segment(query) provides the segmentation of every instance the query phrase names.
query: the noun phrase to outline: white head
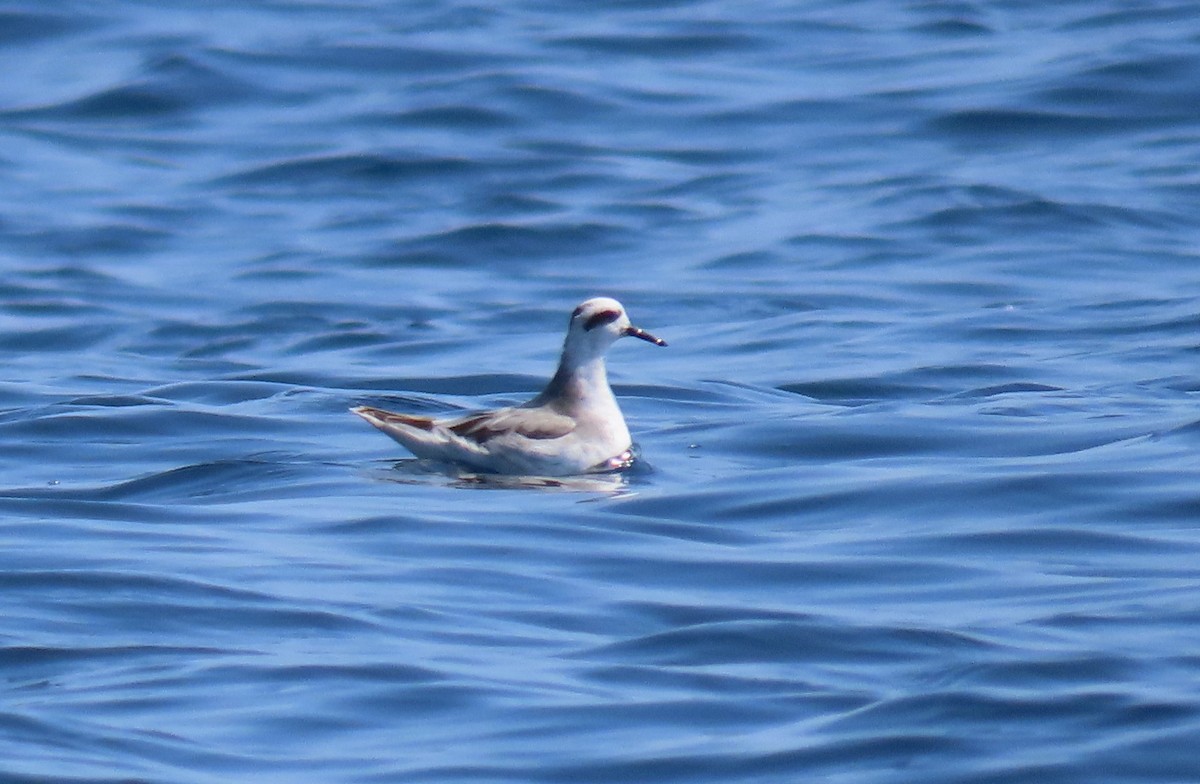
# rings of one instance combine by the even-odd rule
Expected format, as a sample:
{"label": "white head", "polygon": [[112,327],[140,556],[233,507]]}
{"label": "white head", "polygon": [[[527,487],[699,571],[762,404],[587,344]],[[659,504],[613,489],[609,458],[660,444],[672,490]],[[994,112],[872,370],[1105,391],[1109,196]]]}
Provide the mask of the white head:
{"label": "white head", "polygon": [[667,346],[666,341],[632,325],[622,305],[613,298],[598,297],[584,301],[573,311],[569,324],[564,353],[578,363],[602,356],[610,345],[621,337],[630,336],[639,338],[660,346]]}

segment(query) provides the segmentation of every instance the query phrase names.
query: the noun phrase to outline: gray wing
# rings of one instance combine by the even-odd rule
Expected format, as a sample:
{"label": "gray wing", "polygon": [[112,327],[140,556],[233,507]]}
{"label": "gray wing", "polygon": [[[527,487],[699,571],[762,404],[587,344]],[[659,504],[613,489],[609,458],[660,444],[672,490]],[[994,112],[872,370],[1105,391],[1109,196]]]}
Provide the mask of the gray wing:
{"label": "gray wing", "polygon": [[464,438],[480,443],[484,443],[494,438],[511,434],[534,440],[544,440],[560,438],[572,432],[576,426],[574,419],[543,408],[507,408],[472,415],[443,424],[447,429]]}

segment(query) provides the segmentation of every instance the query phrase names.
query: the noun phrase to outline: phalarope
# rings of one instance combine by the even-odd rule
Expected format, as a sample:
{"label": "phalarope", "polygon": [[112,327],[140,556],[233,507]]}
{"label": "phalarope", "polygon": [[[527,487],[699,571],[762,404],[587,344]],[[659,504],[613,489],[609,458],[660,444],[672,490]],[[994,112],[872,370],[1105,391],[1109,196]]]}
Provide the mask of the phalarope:
{"label": "phalarope", "polygon": [[464,465],[476,470],[495,473],[549,476],[561,476],[618,469],[633,463],[631,436],[607,379],[604,353],[616,340],[629,335],[663,347],[667,342],[631,324],[623,306],[613,298],[597,297],[581,303],[571,315],[558,369],[541,394],[522,405],[449,418],[436,418],[396,413],[365,405],[350,410],[400,443],[417,457]]}

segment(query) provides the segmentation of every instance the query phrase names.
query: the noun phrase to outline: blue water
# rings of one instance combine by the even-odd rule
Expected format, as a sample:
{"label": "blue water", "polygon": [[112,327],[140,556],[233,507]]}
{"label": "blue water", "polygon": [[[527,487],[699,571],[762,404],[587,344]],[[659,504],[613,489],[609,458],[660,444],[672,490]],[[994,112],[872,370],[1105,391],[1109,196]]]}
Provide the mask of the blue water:
{"label": "blue water", "polygon": [[[923,782],[1196,782],[1200,777],[1200,16],[1188,2],[619,2],[163,1],[0,3],[0,778],[5,782]],[[569,310],[596,294],[616,296],[668,349],[625,340],[610,352],[610,371],[644,461],[626,476],[540,488],[480,482],[422,465],[346,411],[357,403],[432,414],[522,401],[552,372]]]}

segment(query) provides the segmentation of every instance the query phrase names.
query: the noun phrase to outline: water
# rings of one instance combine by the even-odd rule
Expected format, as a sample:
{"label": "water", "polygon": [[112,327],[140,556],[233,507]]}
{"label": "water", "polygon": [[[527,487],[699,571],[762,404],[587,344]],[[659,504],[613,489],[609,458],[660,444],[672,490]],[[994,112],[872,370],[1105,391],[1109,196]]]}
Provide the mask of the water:
{"label": "water", "polygon": [[[5,782],[1124,782],[1200,780],[1200,267],[1197,263],[1200,138],[1200,17],[1190,3],[620,3],[603,9],[572,3],[113,2],[0,2],[0,442],[0,772]],[[621,479],[536,489],[470,481],[421,467],[345,410],[362,402],[429,414],[522,401],[551,373],[570,308],[595,293],[615,296],[670,349],[623,341],[610,353],[612,377],[645,461]]]}

